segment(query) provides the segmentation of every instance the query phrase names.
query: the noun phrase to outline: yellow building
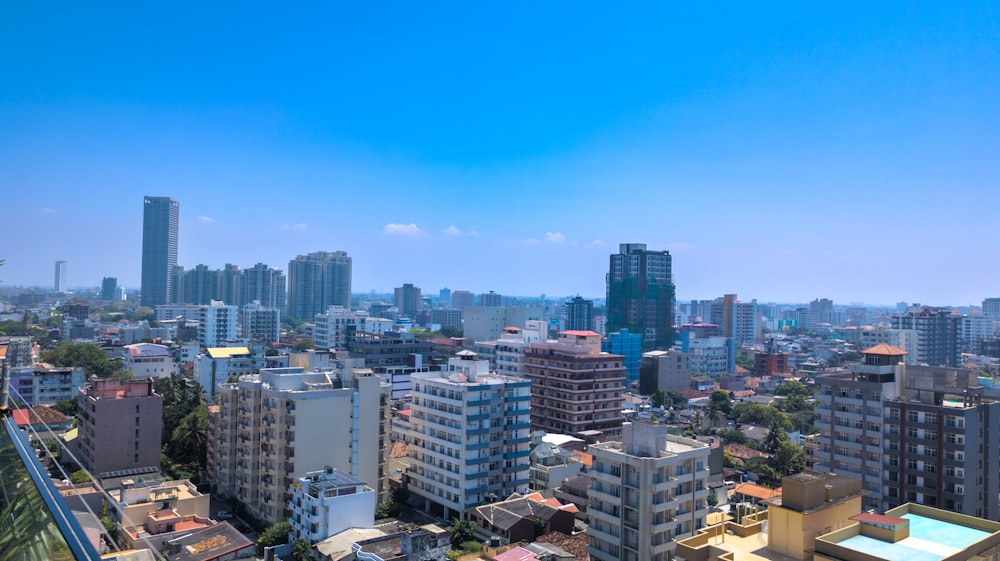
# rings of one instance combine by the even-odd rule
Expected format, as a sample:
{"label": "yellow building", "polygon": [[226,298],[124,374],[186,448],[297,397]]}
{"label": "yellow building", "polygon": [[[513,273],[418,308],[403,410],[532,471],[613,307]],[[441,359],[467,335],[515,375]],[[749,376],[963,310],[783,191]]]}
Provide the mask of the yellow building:
{"label": "yellow building", "polygon": [[782,481],[783,494],[768,501],[768,549],[799,560],[808,559],[814,547],[815,538],[854,523],[848,519],[861,512],[862,490],[860,479],[843,476],[801,473],[786,477]]}

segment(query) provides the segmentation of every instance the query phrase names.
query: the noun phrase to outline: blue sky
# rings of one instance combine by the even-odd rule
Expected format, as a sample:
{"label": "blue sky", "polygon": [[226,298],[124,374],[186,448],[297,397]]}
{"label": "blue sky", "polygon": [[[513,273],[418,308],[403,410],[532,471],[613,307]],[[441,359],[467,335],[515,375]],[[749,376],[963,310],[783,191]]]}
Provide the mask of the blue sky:
{"label": "blue sky", "polygon": [[966,304],[999,294],[996,209],[1000,200],[1000,6],[996,1],[956,7],[951,3],[789,3],[692,5],[553,3],[383,3],[276,5],[272,3],[64,4],[8,3],[0,6],[0,231],[5,285],[51,284],[54,260],[69,260],[69,285],[97,285],[103,275],[139,285],[142,195],[173,196],[181,201],[180,264],[266,263],[282,268],[298,253],[343,249],[354,257],[354,289],[388,290],[409,281],[432,293],[444,286],[478,292],[602,296],[609,254],[623,241],[672,251],[679,297],[708,298],[731,292],[763,301],[803,301],[829,296],[838,302]]}

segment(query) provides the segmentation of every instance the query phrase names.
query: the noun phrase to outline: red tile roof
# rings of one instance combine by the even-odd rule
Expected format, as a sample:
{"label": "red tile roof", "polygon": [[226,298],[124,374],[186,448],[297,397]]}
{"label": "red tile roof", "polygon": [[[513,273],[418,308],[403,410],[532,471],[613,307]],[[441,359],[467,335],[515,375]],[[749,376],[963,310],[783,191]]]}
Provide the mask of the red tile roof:
{"label": "red tile roof", "polygon": [[15,423],[19,426],[44,423],[49,424],[63,423],[67,421],[68,417],[60,412],[45,406],[36,406],[33,411],[28,409],[18,409],[13,411],[13,416]]}
{"label": "red tile roof", "polygon": [[744,483],[734,488],[734,493],[741,494],[755,498],[759,500],[766,500],[778,496],[782,494],[781,488],[773,489],[756,485],[752,483]]}
{"label": "red tile roof", "polygon": [[881,343],[862,351],[862,354],[882,355],[889,356],[900,356],[907,355],[908,352],[898,347],[884,343]]}
{"label": "red tile roof", "polygon": [[888,526],[897,526],[907,521],[905,519],[891,516],[875,514],[876,513],[863,513],[850,517],[850,520],[854,520],[859,522],[873,524]]}
{"label": "red tile roof", "polygon": [[579,330],[570,330],[566,331],[563,331],[558,334],[565,335],[585,337],[599,336],[601,335],[593,331]]}

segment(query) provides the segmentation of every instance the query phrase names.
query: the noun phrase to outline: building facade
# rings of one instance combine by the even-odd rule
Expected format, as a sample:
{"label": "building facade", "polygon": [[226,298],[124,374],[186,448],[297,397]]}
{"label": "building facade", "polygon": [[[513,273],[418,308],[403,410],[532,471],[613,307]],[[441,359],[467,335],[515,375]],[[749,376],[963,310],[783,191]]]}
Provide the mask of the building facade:
{"label": "building facade", "polygon": [[168,197],[159,197],[145,196],[144,201],[142,251],[141,300],[142,306],[153,307],[174,302],[174,293],[172,289],[172,273],[177,264],[179,209],[179,201]]}
{"label": "building facade", "polygon": [[113,379],[98,379],[80,390],[78,400],[78,427],[79,459],[82,467],[98,477],[101,473],[160,465],[163,399],[153,391],[153,382],[149,380],[138,380],[123,382]]}
{"label": "building facade", "polygon": [[220,301],[213,301],[208,305],[199,307],[198,334],[199,345],[203,347],[220,347],[223,342],[236,340],[238,331],[238,307],[227,305]]}
{"label": "building facade", "polygon": [[351,304],[352,260],[343,250],[332,252],[315,252],[305,255],[299,255],[289,263],[288,274],[288,316],[296,318],[309,319],[322,312],[330,306],[341,306],[349,309]]}
{"label": "building facade", "polygon": [[669,252],[647,250],[645,244],[629,243],[620,245],[619,253],[611,255],[607,284],[607,324],[610,331],[626,328],[643,335],[644,345],[643,350],[667,349],[673,346],[675,289],[672,279],[672,264]]}
{"label": "building facade", "polygon": [[255,517],[273,524],[288,517],[291,498],[291,486],[299,474],[322,470],[328,465],[359,478],[378,492],[381,500],[386,494],[384,463],[387,452],[389,429],[389,389],[369,370],[350,367],[334,372],[305,372],[300,368],[262,369],[257,375],[242,376],[238,382],[221,384],[218,389],[219,417],[218,442],[216,448],[216,488],[219,495],[236,497]]}
{"label": "building facade", "polygon": [[339,306],[330,306],[326,311],[315,316],[315,324],[313,338],[317,349],[346,350],[349,343],[357,332],[365,330],[365,321],[368,317],[368,313],[364,311],[355,311]]}
{"label": "building facade", "polygon": [[533,430],[572,434],[578,434],[588,431],[600,431],[613,436],[619,432],[623,422],[622,410],[624,386],[627,375],[623,362],[624,356],[600,352],[601,335],[588,331],[568,331],[560,333],[557,343],[537,343],[529,345],[525,353],[524,376],[531,381],[531,424]]}
{"label": "building facade", "polygon": [[578,330],[582,331],[594,329],[594,310],[593,301],[578,296],[566,303],[564,307],[565,330]]}
{"label": "building facade", "polygon": [[67,284],[67,272],[68,266],[66,261],[55,261],[54,284],[54,291],[61,294],[66,293],[68,289]]}
{"label": "building facade", "polygon": [[281,326],[281,312],[279,308],[263,306],[258,300],[240,307],[239,333],[240,337],[269,344],[279,341]]}
{"label": "building facade", "polygon": [[421,308],[421,289],[410,283],[405,283],[402,287],[398,287],[394,289],[395,298],[394,302],[401,316],[403,316],[414,319]]}
{"label": "building facade", "polygon": [[893,328],[914,330],[917,334],[917,342],[916,363],[934,366],[946,366],[957,367],[961,364],[960,333],[961,316],[951,314],[951,309],[914,305],[908,307],[904,313],[893,315],[891,319]]}
{"label": "building facade", "polygon": [[410,492],[424,500],[424,509],[448,519],[464,516],[468,511],[485,503],[503,499],[515,492],[526,493],[529,485],[530,424],[529,420],[530,382],[489,373],[487,361],[479,360],[475,353],[464,351],[461,356],[449,359],[446,372],[414,373],[411,409],[411,448]]}
{"label": "building facade", "polygon": [[588,548],[591,558],[601,561],[668,561],[674,558],[676,539],[691,536],[705,526],[708,513],[709,444],[668,434],[666,425],[644,422],[624,424],[621,442],[607,442],[593,445],[588,448],[593,457],[593,483],[588,492],[590,504],[587,510],[590,521],[587,532],[590,542]]}
{"label": "building facade", "polygon": [[323,470],[313,471],[300,476],[291,486],[290,514],[289,521],[293,528],[292,535],[296,538],[303,538],[314,544],[351,528],[369,528],[374,526],[377,492],[356,477],[326,465]]}

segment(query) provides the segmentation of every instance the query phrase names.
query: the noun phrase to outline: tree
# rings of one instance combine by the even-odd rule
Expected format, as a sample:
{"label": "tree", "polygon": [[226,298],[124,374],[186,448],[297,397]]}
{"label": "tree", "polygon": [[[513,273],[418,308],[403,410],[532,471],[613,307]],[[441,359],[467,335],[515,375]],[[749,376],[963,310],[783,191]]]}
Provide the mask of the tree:
{"label": "tree", "polygon": [[719,502],[714,488],[709,488],[709,494],[706,500],[707,503],[710,508],[713,508],[717,506]]}
{"label": "tree", "polygon": [[456,546],[464,542],[469,541],[473,538],[475,527],[471,520],[456,518],[453,519],[453,523],[450,535],[452,545]]}
{"label": "tree", "polygon": [[394,500],[390,497],[376,505],[375,514],[375,520],[381,520],[391,517],[394,504]]}
{"label": "tree", "polygon": [[781,428],[787,431],[792,429],[792,424],[786,415],[776,408],[771,406],[755,403],[740,403],[734,408],[734,412],[737,422],[771,427],[777,425]]}
{"label": "tree", "polygon": [[735,365],[739,366],[748,370],[753,370],[755,365],[754,364],[754,360],[744,355],[738,355],[735,359]]}
{"label": "tree", "polygon": [[53,349],[42,353],[41,360],[56,366],[84,368],[87,376],[95,376],[99,378],[111,378],[116,377],[121,378],[124,371],[126,378],[129,374],[125,371],[121,370],[118,365],[108,359],[107,355],[94,343],[79,343],[64,341]]}
{"label": "tree", "polygon": [[294,347],[296,351],[303,351],[315,348],[315,344],[313,339],[307,337],[300,340],[296,343]]}
{"label": "tree", "polygon": [[724,429],[717,431],[716,435],[728,442],[739,444],[746,444],[748,438],[742,431],[734,429]]}
{"label": "tree", "polygon": [[113,540],[117,540],[117,521],[113,517],[105,515],[99,520],[107,533]]}
{"label": "tree", "polygon": [[650,405],[654,408],[662,408],[667,402],[668,398],[665,392],[661,389],[657,389],[650,397]]}
{"label": "tree", "polygon": [[52,405],[51,408],[68,416],[76,416],[78,404],[78,399],[68,399],[66,400],[61,400]]}
{"label": "tree", "polygon": [[201,468],[205,467],[207,446],[208,410],[205,405],[198,405],[194,410],[184,417],[173,431],[169,446],[172,458],[177,462],[192,464],[197,463]]}
{"label": "tree", "polygon": [[787,438],[780,443],[774,451],[769,463],[775,473],[779,476],[786,476],[802,472],[805,468],[804,457],[804,453],[801,447],[790,441]]}
{"label": "tree", "polygon": [[82,469],[70,473],[69,477],[71,483],[76,484],[81,484],[90,482],[92,479],[88,472]]}
{"label": "tree", "polygon": [[463,337],[463,332],[462,328],[455,326],[451,326],[447,325],[441,327],[440,332],[442,336],[450,338],[455,337]]}
{"label": "tree", "polygon": [[263,557],[265,548],[288,543],[289,535],[292,531],[290,523],[286,521],[281,521],[264,530],[258,539],[256,545],[256,551],[257,557]]}
{"label": "tree", "polygon": [[302,537],[297,537],[292,543],[292,557],[294,561],[306,561],[312,558],[311,557],[312,547],[308,540]]}

